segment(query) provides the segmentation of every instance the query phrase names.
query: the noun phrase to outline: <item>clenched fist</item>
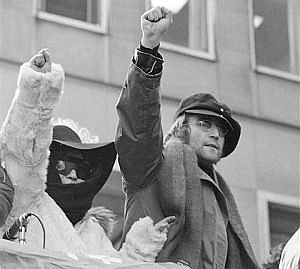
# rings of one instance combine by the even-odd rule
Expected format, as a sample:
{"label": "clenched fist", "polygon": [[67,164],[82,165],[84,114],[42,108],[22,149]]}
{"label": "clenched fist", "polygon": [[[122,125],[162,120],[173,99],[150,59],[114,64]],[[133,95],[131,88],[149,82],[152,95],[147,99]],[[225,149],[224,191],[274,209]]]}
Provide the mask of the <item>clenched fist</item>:
{"label": "clenched fist", "polygon": [[173,18],[172,12],[166,8],[164,7],[156,7],[147,11],[141,16],[141,20],[142,38],[141,43],[144,47],[151,48],[151,49],[159,45],[160,39],[165,32],[169,27],[172,22]]}
{"label": "clenched fist", "polygon": [[31,58],[29,62],[30,63],[30,67],[37,72],[43,72],[41,73],[51,72],[51,64],[50,53],[48,49],[46,48],[47,49],[42,49],[39,53]]}

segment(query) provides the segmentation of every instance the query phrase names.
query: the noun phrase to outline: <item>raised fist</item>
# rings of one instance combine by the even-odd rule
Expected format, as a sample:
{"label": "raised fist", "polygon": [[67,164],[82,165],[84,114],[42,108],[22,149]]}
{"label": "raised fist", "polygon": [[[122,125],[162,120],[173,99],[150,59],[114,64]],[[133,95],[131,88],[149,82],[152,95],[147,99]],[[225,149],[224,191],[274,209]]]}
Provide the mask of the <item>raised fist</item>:
{"label": "raised fist", "polygon": [[143,35],[142,36],[141,44],[146,47],[151,49],[159,45],[160,39],[161,37],[169,27],[173,20],[173,16],[171,11],[164,7],[155,7],[145,12],[141,17],[141,27]]}
{"label": "raised fist", "polygon": [[51,64],[50,53],[48,49],[46,48],[44,49],[43,49],[36,55],[31,58],[29,62],[30,63],[30,67],[37,72],[43,72],[41,73],[51,72]]}

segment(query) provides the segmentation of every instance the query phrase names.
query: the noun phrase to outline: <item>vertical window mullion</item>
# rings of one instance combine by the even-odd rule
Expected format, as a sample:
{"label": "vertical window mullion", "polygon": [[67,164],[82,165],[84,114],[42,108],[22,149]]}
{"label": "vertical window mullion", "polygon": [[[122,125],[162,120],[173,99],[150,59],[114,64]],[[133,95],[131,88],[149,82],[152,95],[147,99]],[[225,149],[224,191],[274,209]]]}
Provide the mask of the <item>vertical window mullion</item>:
{"label": "vertical window mullion", "polygon": [[288,33],[289,38],[290,60],[290,70],[292,73],[296,73],[297,69],[296,67],[297,63],[296,54],[295,56],[296,44],[296,40],[295,36],[296,32],[295,31],[296,16],[294,9],[294,4],[292,0],[288,0],[287,6],[288,16],[287,15],[288,21],[288,29],[289,35]]}
{"label": "vertical window mullion", "polygon": [[92,22],[92,0],[87,0],[86,10],[86,14],[87,22],[93,23]]}
{"label": "vertical window mullion", "polygon": [[300,7],[299,0],[289,0],[288,3],[288,22],[290,49],[290,62],[291,72],[295,74],[299,74],[299,63],[300,65],[299,56],[299,37],[300,25],[299,27],[300,21],[299,17]]}
{"label": "vertical window mullion", "polygon": [[193,49],[199,49],[207,50],[207,41],[208,43],[207,34],[207,7],[206,0],[191,0],[189,3],[189,16],[190,14],[189,23],[189,47]]}
{"label": "vertical window mullion", "polygon": [[46,1],[48,0],[40,0],[42,1],[38,1],[38,8],[42,10],[45,10],[46,8]]}
{"label": "vertical window mullion", "polygon": [[216,8],[217,4],[216,1],[218,0],[208,0],[210,1],[206,3],[207,15],[206,14],[207,18],[206,20],[207,22],[207,51],[211,54],[215,55],[216,54],[215,47],[215,31],[216,13]]}

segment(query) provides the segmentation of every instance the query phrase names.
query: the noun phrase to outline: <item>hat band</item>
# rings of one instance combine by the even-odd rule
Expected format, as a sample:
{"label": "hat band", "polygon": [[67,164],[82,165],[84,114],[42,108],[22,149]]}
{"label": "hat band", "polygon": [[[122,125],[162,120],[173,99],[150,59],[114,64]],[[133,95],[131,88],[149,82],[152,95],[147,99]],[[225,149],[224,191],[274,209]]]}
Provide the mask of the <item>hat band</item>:
{"label": "hat band", "polygon": [[225,121],[232,130],[233,130],[233,128],[229,121],[221,114],[215,112],[210,110],[200,109],[189,109],[185,111],[185,113],[198,114],[204,115],[213,116],[220,118]]}

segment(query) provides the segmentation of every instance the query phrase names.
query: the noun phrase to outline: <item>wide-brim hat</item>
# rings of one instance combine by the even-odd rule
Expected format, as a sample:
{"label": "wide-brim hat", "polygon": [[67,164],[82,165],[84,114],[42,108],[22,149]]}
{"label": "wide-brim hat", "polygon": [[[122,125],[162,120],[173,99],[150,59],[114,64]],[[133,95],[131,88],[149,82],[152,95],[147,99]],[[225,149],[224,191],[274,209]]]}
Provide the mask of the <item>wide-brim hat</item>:
{"label": "wide-brim hat", "polygon": [[232,118],[231,112],[228,106],[224,104],[217,101],[211,94],[205,93],[197,93],[186,98],[181,101],[178,107],[174,116],[174,121],[181,115],[184,113],[199,114],[208,116],[215,117],[224,122],[228,128],[228,132],[225,137],[225,140],[222,157],[226,157],[233,152],[237,145],[240,137],[241,131],[241,126],[236,120]]}
{"label": "wide-brim hat", "polygon": [[[86,213],[91,208],[94,197],[98,192],[103,187],[110,175],[114,165],[116,157],[116,152],[114,142],[94,143],[82,143],[82,142],[78,134],[66,125],[56,125],[53,129],[53,137],[50,149],[50,154],[47,178],[47,192],[62,209],[71,222],[74,224],[81,220]],[[56,168],[57,161],[69,155],[78,158],[83,159],[83,163],[88,162],[88,169],[92,169],[93,173],[87,178],[80,178],[85,181],[75,184],[63,184]]]}
{"label": "wide-brim hat", "polygon": [[74,152],[79,151],[85,160],[86,159],[92,165],[97,165],[101,160],[101,167],[104,168],[104,172],[101,178],[102,183],[104,184],[109,176],[112,170],[116,157],[116,150],[113,141],[100,143],[82,143],[80,138],[77,133],[67,126],[63,125],[55,125],[53,129],[53,137],[51,145],[50,150],[53,150],[61,148],[64,151],[72,151]]}

